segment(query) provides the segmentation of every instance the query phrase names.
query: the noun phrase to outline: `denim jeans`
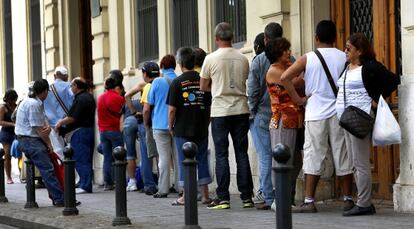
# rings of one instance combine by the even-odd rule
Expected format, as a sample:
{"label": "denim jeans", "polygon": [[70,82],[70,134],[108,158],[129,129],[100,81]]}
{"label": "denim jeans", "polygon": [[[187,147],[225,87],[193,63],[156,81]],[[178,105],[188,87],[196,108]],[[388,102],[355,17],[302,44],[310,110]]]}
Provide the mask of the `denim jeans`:
{"label": "denim jeans", "polygon": [[274,199],[274,195],[272,181],[272,157],[270,136],[269,127],[270,116],[262,114],[256,114],[255,118],[251,121],[250,125],[250,129],[253,141],[258,155],[259,163],[259,173],[260,171],[259,182],[260,185],[259,190],[264,194],[266,204],[270,206]]}
{"label": "denim jeans", "polygon": [[43,142],[40,138],[28,137],[23,137],[18,140],[19,142],[18,149],[23,152],[26,156],[31,159],[34,164],[39,170],[44,182],[46,187],[52,198],[54,203],[64,203],[64,195],[57,178],[55,174],[54,168],[52,163],[48,155],[48,150]]}
{"label": "denim jeans", "polygon": [[113,185],[112,169],[112,165],[113,161],[112,151],[115,147],[124,145],[122,133],[118,131],[102,131],[104,132],[100,132],[100,139],[104,158],[103,167],[104,181],[106,185]]}
{"label": "denim jeans", "polygon": [[198,184],[199,186],[208,184],[212,182],[212,180],[209,172],[208,157],[208,136],[204,137],[174,137],[176,143],[179,161],[179,173],[180,175],[179,186],[182,187],[184,186],[184,169],[183,162],[185,158],[182,148],[183,144],[190,141],[194,143],[198,146],[198,151],[195,157],[198,163],[197,165],[198,173]]}
{"label": "denim jeans", "polygon": [[248,138],[247,134],[249,129],[249,114],[244,114],[240,115],[237,115],[221,117],[213,117],[211,122],[212,134],[215,147],[216,159],[216,169],[215,167],[218,188],[216,189],[217,197],[221,200],[230,200],[229,188],[230,180],[230,172],[228,156],[229,156],[229,149],[228,151],[229,144],[228,135],[230,134],[233,141],[233,145],[234,149],[237,166],[237,183],[238,189],[241,193],[240,197],[242,200],[251,199],[253,192],[253,184],[251,170],[249,162],[249,158],[247,153],[248,147]]}
{"label": "denim jeans", "polygon": [[138,123],[135,117],[133,116],[129,116],[124,119],[123,133],[124,141],[126,145],[127,154],[126,157],[127,160],[133,160],[137,158],[136,146],[136,142],[138,131]]}
{"label": "denim jeans", "polygon": [[79,187],[88,192],[92,192],[92,178],[93,174],[92,169],[92,161],[94,149],[94,130],[91,126],[90,128],[79,128],[73,135],[71,139],[71,146],[74,150],[74,154],[73,158],[76,162],[75,166],[80,178],[79,183]]}
{"label": "denim jeans", "polygon": [[152,158],[150,159],[148,158],[146,142],[146,134],[144,124],[138,124],[138,135],[140,143],[140,153],[141,159],[140,166],[141,176],[143,180],[144,186],[144,190],[147,191],[156,191],[156,183],[155,183],[153,174],[152,169]]}

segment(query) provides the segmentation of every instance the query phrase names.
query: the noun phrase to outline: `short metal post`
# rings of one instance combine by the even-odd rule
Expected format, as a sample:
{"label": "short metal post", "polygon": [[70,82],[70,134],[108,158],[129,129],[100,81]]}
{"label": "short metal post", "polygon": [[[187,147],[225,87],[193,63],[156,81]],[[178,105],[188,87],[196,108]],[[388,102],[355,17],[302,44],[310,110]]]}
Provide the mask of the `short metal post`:
{"label": "short metal post", "polygon": [[35,168],[33,163],[31,159],[26,154],[26,158],[27,158],[25,162],[26,164],[26,187],[27,199],[24,208],[38,208],[38,205],[36,201],[35,192]]}
{"label": "short metal post", "polygon": [[64,157],[63,165],[64,163],[64,207],[65,207],[62,213],[64,216],[77,215],[80,213],[76,207],[75,180],[75,161],[71,159],[74,153],[73,150],[70,146],[66,146],[63,151]]}
{"label": "short metal post", "polygon": [[112,226],[115,226],[131,224],[130,220],[127,216],[127,208],[126,203],[127,199],[126,192],[126,167],[127,163],[125,160],[126,152],[124,148],[120,146],[113,148],[113,155],[115,159],[114,165],[115,181],[116,184],[115,189],[115,194],[116,216],[112,222]]}
{"label": "short metal post", "polygon": [[198,224],[198,219],[197,196],[197,189],[196,168],[198,163],[194,158],[198,150],[198,148],[196,144],[192,142],[187,142],[183,144],[182,149],[185,156],[185,160],[183,161],[184,171],[184,180],[185,216],[185,224],[184,228],[189,229],[202,228]]}
{"label": "short metal post", "polygon": [[276,228],[283,229],[292,229],[291,197],[290,172],[292,170],[292,166],[286,164],[291,157],[289,148],[284,145],[279,143],[273,148],[272,152],[274,158],[278,163],[273,169],[276,174],[276,193],[275,197],[276,203]]}
{"label": "short metal post", "polygon": [[1,148],[0,151],[0,202],[3,203],[8,202],[8,200],[6,196],[5,195],[5,188],[4,171],[4,160],[3,156],[5,155],[4,149]]}

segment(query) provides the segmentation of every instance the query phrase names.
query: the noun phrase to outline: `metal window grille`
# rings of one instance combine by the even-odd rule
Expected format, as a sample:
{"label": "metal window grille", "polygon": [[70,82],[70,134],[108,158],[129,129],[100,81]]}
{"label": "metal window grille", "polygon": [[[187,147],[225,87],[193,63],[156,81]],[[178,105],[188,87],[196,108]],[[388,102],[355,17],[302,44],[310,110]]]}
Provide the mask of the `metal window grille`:
{"label": "metal window grille", "polygon": [[172,30],[173,36],[173,48],[175,52],[179,48],[184,46],[189,47],[198,47],[199,42],[198,29],[198,11],[197,0],[174,0],[173,3],[173,32]]}
{"label": "metal window grille", "polygon": [[5,47],[6,67],[5,65],[6,71],[6,87],[8,88],[12,88],[14,87],[13,72],[13,52],[12,39],[13,41],[12,34],[12,25],[11,4],[11,0],[5,0],[3,1],[4,11],[4,33]]}
{"label": "metal window grille", "polygon": [[42,79],[42,66],[41,45],[41,41],[40,14],[40,7],[39,0],[31,0],[30,5],[30,23],[31,45],[31,66],[32,80]]}
{"label": "metal window grille", "polygon": [[138,54],[138,58],[136,58],[136,63],[137,67],[141,62],[157,59],[159,54],[158,35],[158,30],[157,7],[157,0],[137,0],[136,3],[137,20],[136,23],[136,38],[137,48],[136,53]]}
{"label": "metal window grille", "polygon": [[351,0],[350,3],[350,7],[351,29],[351,33],[361,32],[365,34],[370,41],[373,42],[373,26],[372,19],[372,0]]}
{"label": "metal window grille", "polygon": [[246,0],[215,0],[215,20],[216,24],[222,22],[226,22],[230,23],[233,29],[234,35],[233,43],[236,43],[246,41]]}

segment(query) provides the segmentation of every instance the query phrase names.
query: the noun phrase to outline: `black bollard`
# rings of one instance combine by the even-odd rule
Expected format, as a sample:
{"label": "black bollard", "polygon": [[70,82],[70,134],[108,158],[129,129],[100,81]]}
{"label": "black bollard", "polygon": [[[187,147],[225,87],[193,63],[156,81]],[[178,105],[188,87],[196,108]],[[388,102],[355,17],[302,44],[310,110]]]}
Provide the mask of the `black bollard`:
{"label": "black bollard", "polygon": [[72,148],[68,146],[66,146],[63,151],[64,157],[64,162],[63,160],[64,168],[64,207],[65,207],[62,213],[64,216],[77,215],[80,213],[76,207],[75,180],[75,161],[71,159],[74,153]]}
{"label": "black bollard", "polygon": [[27,195],[26,200],[27,198],[24,208],[38,208],[38,205],[36,201],[35,192],[35,169],[34,165],[32,161],[28,156],[26,162],[25,160],[26,168],[26,191]]}
{"label": "black bollard", "polygon": [[276,193],[275,197],[276,203],[276,228],[283,229],[291,229],[292,227],[291,199],[290,171],[292,170],[292,166],[286,164],[291,157],[289,148],[284,145],[279,143],[273,148],[272,152],[274,158],[278,163],[273,169],[276,174]]}
{"label": "black bollard", "polygon": [[112,226],[126,225],[131,223],[130,219],[127,216],[127,211],[126,200],[127,202],[126,193],[126,167],[127,163],[125,160],[126,152],[124,148],[120,146],[113,148],[113,155],[115,159],[114,165],[115,181],[116,184],[115,189],[115,194],[116,216],[112,222]]}
{"label": "black bollard", "polygon": [[186,159],[183,161],[184,169],[184,182],[185,214],[185,224],[184,228],[189,229],[201,228],[198,224],[198,219],[197,196],[197,185],[196,172],[197,162],[194,158],[198,150],[198,148],[196,144],[192,142],[187,142],[183,144],[182,149]]}
{"label": "black bollard", "polygon": [[1,148],[0,151],[0,202],[3,203],[8,202],[8,200],[6,196],[5,195],[5,188],[4,171],[4,160],[3,156],[5,155],[4,149]]}

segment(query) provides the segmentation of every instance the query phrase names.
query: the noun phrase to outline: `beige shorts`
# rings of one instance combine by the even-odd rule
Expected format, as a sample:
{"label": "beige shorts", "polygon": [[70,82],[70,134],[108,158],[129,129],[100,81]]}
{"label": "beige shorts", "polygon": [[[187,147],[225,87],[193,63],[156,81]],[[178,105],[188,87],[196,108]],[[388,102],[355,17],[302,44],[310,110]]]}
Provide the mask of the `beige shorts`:
{"label": "beige shorts", "polygon": [[304,174],[321,175],[323,162],[326,158],[328,153],[332,153],[335,170],[337,176],[342,176],[352,174],[352,167],[347,154],[344,135],[344,130],[339,125],[339,121],[336,115],[324,120],[312,121],[305,121],[305,138],[304,149],[303,168]]}

